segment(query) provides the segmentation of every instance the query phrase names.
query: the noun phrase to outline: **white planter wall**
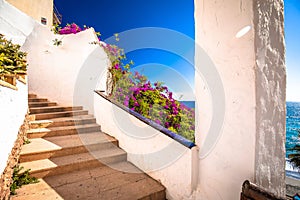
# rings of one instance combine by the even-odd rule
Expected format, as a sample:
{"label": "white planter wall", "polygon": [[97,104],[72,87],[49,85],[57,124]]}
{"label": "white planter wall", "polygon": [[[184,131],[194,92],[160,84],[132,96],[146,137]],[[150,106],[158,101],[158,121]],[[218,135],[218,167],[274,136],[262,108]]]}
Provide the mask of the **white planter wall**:
{"label": "white planter wall", "polygon": [[128,154],[128,160],[155,179],[160,181],[167,189],[167,199],[188,199],[192,193],[193,188],[197,185],[192,178],[197,177],[197,165],[194,165],[193,160],[195,157],[197,160],[197,146],[190,149],[181,144],[126,112],[97,94],[94,95],[95,115],[97,121],[101,126],[102,131],[107,133],[118,139],[120,147],[124,149]]}
{"label": "white planter wall", "polygon": [[6,166],[9,154],[10,154],[16,140],[20,126],[23,124],[28,107],[27,99],[28,95],[28,90],[27,85],[18,81],[17,82],[18,91],[12,89],[0,86],[0,98],[1,102],[0,107],[0,145],[1,149],[0,160],[0,172],[2,173]]}

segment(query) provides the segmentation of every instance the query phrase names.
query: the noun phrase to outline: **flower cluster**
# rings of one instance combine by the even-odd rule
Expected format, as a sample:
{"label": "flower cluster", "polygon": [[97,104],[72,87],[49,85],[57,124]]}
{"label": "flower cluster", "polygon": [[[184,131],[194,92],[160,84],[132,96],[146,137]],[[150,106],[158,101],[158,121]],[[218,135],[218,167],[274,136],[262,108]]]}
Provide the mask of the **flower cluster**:
{"label": "flower cluster", "polygon": [[152,85],[150,81],[148,81],[146,77],[136,72],[133,75],[129,70],[125,70],[121,67],[117,65],[113,67],[113,77],[118,77],[111,98],[138,113],[164,127],[170,130],[183,136],[192,141],[194,141],[194,131],[195,127],[194,122],[195,117],[194,114],[194,110],[187,107],[179,102],[173,98],[173,93],[169,91],[167,87],[158,82]]}
{"label": "flower cluster", "polygon": [[82,30],[77,24],[73,23],[71,24],[67,24],[65,27],[58,30],[58,33],[62,35],[69,34],[75,34],[82,31]]}
{"label": "flower cluster", "polygon": [[[109,97],[114,100],[160,125],[174,132],[179,134],[192,141],[194,141],[195,118],[194,109],[191,109],[185,106],[173,98],[173,93],[165,86],[159,82],[152,84],[148,81],[147,77],[136,72],[134,74],[130,72],[130,66],[134,64],[131,60],[129,63],[124,63],[126,56],[123,49],[118,48],[117,46],[104,43],[99,39],[99,41],[94,43],[100,44],[106,52],[111,62],[111,67],[108,69],[112,76],[112,91]],[[58,27],[54,27],[54,32],[60,34],[75,34],[87,28],[86,26],[82,29],[74,23],[72,23],[63,28]],[[116,41],[119,41],[118,34],[115,33]],[[98,37],[101,33],[97,33]]]}

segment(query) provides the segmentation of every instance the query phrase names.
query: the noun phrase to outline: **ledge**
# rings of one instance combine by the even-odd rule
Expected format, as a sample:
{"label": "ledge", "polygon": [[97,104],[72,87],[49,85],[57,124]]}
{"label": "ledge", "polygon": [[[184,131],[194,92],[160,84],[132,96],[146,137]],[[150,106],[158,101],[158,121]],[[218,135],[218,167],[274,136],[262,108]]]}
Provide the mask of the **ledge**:
{"label": "ledge", "polygon": [[197,146],[193,142],[177,134],[158,124],[147,118],[123,105],[109,98],[104,94],[102,93],[105,91],[95,91],[97,94],[106,100],[117,106],[128,113],[132,115],[141,121],[147,124],[153,128],[157,130],[171,138],[183,145],[191,149],[192,147]]}

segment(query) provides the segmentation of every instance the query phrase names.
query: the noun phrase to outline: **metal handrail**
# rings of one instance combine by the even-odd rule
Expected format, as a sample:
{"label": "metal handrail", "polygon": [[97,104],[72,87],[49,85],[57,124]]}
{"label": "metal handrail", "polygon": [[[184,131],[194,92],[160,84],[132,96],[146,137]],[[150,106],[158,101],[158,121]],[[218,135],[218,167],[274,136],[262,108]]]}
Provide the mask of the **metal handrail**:
{"label": "metal handrail", "polygon": [[53,7],[53,12],[54,16],[57,20],[57,21],[59,25],[62,21],[62,16],[59,12],[56,6],[54,4]]}

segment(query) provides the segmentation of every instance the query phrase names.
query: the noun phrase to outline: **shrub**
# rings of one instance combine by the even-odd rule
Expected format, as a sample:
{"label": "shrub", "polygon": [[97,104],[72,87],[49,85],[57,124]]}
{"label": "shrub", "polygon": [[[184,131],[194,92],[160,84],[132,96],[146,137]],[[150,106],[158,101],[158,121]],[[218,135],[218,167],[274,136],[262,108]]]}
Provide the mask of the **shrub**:
{"label": "shrub", "polygon": [[[107,90],[110,98],[122,104],[127,107],[173,132],[177,133],[194,142],[195,138],[194,137],[195,121],[194,110],[185,106],[173,98],[173,95],[166,86],[159,82],[153,84],[148,81],[147,77],[138,73],[132,74],[130,71],[130,67],[134,64],[132,60],[128,63],[124,63],[126,60],[126,56],[123,49],[121,49],[114,45],[106,44],[102,42],[94,42],[91,44],[100,44],[106,52],[111,62],[111,67],[108,69],[111,76],[111,82],[110,86]],[[55,33],[64,34],[75,34],[85,29],[81,29],[77,24],[73,23],[63,28],[57,26],[53,29]],[[119,41],[118,34],[115,33],[116,41]]]}
{"label": "shrub", "polygon": [[22,173],[19,172],[23,170],[23,167],[17,166],[16,166],[13,171],[13,182],[11,186],[10,187],[10,191],[11,195],[15,195],[16,193],[16,189],[18,189],[24,185],[30,184],[33,183],[37,183],[39,182],[37,178],[33,177],[30,176],[29,173],[30,170],[27,170]]}
{"label": "shrub", "polygon": [[5,81],[6,76],[11,75],[11,76],[20,75],[25,75],[27,71],[27,67],[26,54],[25,52],[20,51],[20,45],[14,44],[10,41],[6,40],[3,35],[0,34],[0,78]]}

